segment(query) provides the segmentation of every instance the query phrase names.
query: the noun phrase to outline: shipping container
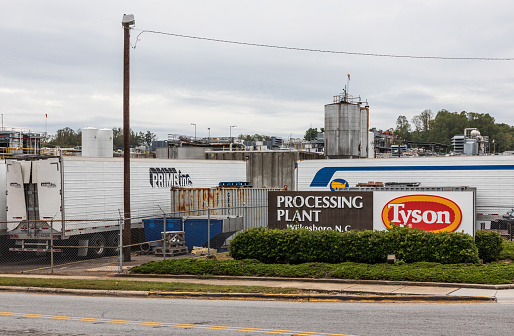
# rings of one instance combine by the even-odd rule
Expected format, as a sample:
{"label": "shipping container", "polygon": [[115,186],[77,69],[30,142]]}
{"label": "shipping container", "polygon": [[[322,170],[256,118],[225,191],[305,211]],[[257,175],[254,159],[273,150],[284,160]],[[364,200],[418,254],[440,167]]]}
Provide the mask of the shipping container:
{"label": "shipping container", "polygon": [[280,189],[232,188],[191,188],[189,189],[175,189],[171,190],[171,213],[178,215],[181,213],[185,215],[207,215],[206,210],[210,209],[211,215],[232,215],[244,217],[244,228],[262,227],[267,226],[268,210],[268,190],[282,190]]}

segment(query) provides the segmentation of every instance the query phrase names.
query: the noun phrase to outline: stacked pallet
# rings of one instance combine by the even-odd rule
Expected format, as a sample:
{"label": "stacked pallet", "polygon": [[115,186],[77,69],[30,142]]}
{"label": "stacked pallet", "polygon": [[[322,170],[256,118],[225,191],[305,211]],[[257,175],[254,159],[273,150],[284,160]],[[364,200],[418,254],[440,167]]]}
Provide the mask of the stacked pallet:
{"label": "stacked pallet", "polygon": [[164,253],[169,256],[173,256],[187,253],[189,251],[185,245],[185,231],[167,231],[161,233],[163,237],[164,241],[165,250],[161,247],[157,247],[154,252],[155,255],[160,256],[164,255]]}

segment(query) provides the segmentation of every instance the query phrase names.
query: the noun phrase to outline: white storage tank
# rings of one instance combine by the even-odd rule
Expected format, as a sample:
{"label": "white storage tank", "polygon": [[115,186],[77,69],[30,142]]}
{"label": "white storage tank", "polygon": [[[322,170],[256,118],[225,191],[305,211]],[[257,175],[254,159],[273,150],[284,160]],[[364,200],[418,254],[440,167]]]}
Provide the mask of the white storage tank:
{"label": "white storage tank", "polygon": [[82,157],[98,157],[98,150],[97,139],[99,129],[91,127],[87,127],[82,129]]}
{"label": "white storage tank", "polygon": [[98,157],[113,157],[113,130],[111,129],[107,129],[103,128],[105,129],[100,129],[98,132],[97,143],[98,151],[97,153]]}

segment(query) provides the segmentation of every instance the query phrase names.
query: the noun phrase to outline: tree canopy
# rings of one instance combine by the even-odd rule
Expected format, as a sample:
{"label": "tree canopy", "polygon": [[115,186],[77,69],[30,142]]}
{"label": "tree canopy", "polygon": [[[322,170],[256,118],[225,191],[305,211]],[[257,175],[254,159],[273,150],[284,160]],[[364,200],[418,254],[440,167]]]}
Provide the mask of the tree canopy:
{"label": "tree canopy", "polygon": [[[130,140],[130,147],[133,148],[140,146],[151,146],[152,141],[156,140],[156,135],[148,130],[146,133],[140,132],[135,132],[130,128],[129,142]],[[113,128],[113,146],[115,150],[119,149],[123,149],[123,128],[117,127],[119,128]]]}
{"label": "tree canopy", "polygon": [[323,133],[324,131],[323,127],[319,132],[317,128],[312,128],[311,126],[305,133],[304,140],[311,141],[311,140],[315,140],[317,137],[318,133]]}
{"label": "tree canopy", "polygon": [[[76,147],[81,146],[82,140],[82,134],[81,130],[75,131],[69,127],[67,127],[58,130],[54,139],[48,142],[47,146],[52,147]],[[136,147],[145,145],[150,146],[152,142],[157,138],[155,134],[149,131],[145,133],[141,131],[137,133],[130,129],[130,147]],[[113,150],[123,149],[123,129],[118,127],[119,128],[113,128]]]}
{"label": "tree canopy", "polygon": [[271,140],[271,138],[270,136],[257,134],[251,135],[245,134],[247,135],[240,134],[238,137],[238,139],[240,139],[244,141],[267,141]]}
{"label": "tree canopy", "polygon": [[456,135],[463,135],[465,128],[477,128],[483,136],[489,136],[489,140],[491,145],[491,149],[497,152],[501,152],[509,150],[514,150],[514,127],[506,124],[496,124],[494,118],[487,113],[463,112],[450,112],[443,109],[437,113],[434,118],[431,110],[425,110],[412,118],[413,128],[405,116],[399,116],[396,123],[395,140],[397,144],[403,144],[409,141],[418,142],[435,142],[450,145],[452,137]]}
{"label": "tree canopy", "polygon": [[47,147],[54,147],[73,148],[81,145],[81,137],[82,133],[80,129],[75,131],[69,127],[67,127],[58,130],[54,139],[53,139],[47,143]]}

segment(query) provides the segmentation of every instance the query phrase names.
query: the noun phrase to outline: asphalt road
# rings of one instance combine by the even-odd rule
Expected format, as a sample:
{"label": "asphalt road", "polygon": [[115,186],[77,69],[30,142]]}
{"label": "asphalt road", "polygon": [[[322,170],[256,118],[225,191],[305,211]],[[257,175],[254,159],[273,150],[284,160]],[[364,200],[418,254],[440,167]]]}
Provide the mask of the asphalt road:
{"label": "asphalt road", "polygon": [[514,304],[403,304],[323,303],[258,301],[139,299],[40,295],[9,293],[2,293],[0,301],[0,335],[76,336],[81,335],[242,335],[396,335],[511,335],[514,328]]}

